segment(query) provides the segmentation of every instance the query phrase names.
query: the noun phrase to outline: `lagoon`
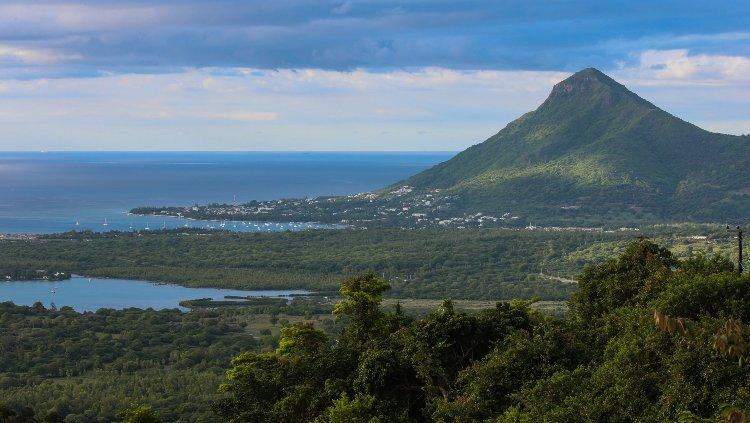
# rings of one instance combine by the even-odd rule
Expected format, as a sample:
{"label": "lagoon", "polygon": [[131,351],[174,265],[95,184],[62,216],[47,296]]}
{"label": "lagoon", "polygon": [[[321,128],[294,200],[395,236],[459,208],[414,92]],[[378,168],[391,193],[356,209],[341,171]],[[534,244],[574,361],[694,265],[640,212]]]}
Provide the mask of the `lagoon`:
{"label": "lagoon", "polygon": [[171,284],[155,283],[137,280],[92,278],[74,276],[69,280],[52,282],[40,281],[22,281],[0,282],[0,302],[11,301],[18,305],[32,305],[39,301],[49,308],[53,302],[58,307],[69,306],[78,311],[95,311],[101,308],[123,309],[131,307],[161,309],[179,308],[184,311],[188,309],[178,306],[181,300],[204,298],[221,299],[228,295],[235,296],[268,297],[290,298],[294,295],[302,295],[309,292],[304,290],[259,290],[255,291],[211,288],[194,288]]}

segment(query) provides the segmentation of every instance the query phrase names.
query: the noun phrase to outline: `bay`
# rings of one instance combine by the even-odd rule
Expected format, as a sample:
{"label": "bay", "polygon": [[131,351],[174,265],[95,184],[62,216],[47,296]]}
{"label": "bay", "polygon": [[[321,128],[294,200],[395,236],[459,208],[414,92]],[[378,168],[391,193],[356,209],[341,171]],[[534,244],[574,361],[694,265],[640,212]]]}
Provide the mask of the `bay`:
{"label": "bay", "polygon": [[97,310],[101,308],[123,309],[132,307],[144,309],[151,308],[156,310],[178,308],[184,311],[188,309],[179,306],[180,301],[189,299],[210,298],[222,301],[226,296],[290,298],[294,295],[302,295],[309,292],[304,290],[261,290],[255,291],[228,289],[183,287],[179,285],[147,282],[138,280],[91,278],[74,276],[68,280],[50,282],[46,281],[22,281],[0,282],[0,302],[11,301],[16,304],[30,306],[39,301],[46,307],[50,307],[53,303],[59,308],[67,305],[80,312]]}
{"label": "bay", "polygon": [[455,153],[445,152],[289,152],[1,152],[0,160],[0,233],[15,234],[37,234],[89,229],[93,231],[154,229],[184,227],[211,227],[235,231],[271,231],[302,230],[322,226],[314,224],[296,223],[243,224],[185,220],[127,215],[126,211],[139,206],[187,205],[213,203],[226,203],[350,194],[367,191],[391,184],[450,158]]}

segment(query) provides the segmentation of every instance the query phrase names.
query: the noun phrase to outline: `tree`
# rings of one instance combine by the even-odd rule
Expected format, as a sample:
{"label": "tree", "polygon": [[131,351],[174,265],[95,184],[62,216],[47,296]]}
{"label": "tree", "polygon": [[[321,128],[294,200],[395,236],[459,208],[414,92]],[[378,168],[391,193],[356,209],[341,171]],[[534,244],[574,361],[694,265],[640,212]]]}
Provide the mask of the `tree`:
{"label": "tree", "polygon": [[345,315],[350,316],[355,324],[364,327],[368,327],[374,324],[378,317],[380,316],[379,305],[382,301],[382,293],[391,288],[390,285],[380,279],[373,273],[370,272],[363,275],[344,280],[341,285],[340,292],[344,297],[344,300],[339,302],[334,308],[333,313],[338,316]]}
{"label": "tree", "polygon": [[281,338],[276,353],[281,356],[304,358],[313,358],[323,352],[326,348],[328,340],[327,336],[321,331],[314,329],[313,323],[298,323],[294,325],[282,328],[281,333]]}
{"label": "tree", "polygon": [[144,405],[132,405],[132,406],[122,411],[121,416],[124,423],[162,423],[162,421],[155,413],[150,406]]}

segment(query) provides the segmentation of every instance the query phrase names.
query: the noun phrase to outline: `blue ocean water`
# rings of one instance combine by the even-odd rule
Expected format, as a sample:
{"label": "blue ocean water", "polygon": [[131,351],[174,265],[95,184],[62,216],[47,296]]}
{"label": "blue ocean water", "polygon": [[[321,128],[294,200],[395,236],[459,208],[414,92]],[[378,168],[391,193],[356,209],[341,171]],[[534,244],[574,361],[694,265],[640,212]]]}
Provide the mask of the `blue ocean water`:
{"label": "blue ocean water", "polygon": [[185,309],[179,306],[180,300],[207,298],[223,300],[225,296],[276,297],[290,298],[292,294],[306,294],[305,290],[281,290],[247,291],[228,289],[204,288],[192,288],[169,284],[157,284],[144,281],[116,279],[87,278],[75,276],[69,280],[53,282],[31,281],[0,282],[0,301],[11,301],[18,305],[32,305],[38,301],[49,307],[53,302],[58,307],[69,306],[78,311],[95,311],[101,308],[110,308],[119,309],[132,307],[160,309],[175,308]]}
{"label": "blue ocean water", "polygon": [[[226,203],[285,198],[299,198],[326,195],[344,195],[371,190],[397,181],[450,158],[454,153],[445,152],[415,153],[374,153],[314,152],[308,153],[218,152],[0,152],[0,233],[47,233],[88,229],[96,231],[171,228],[187,225],[192,227],[219,226],[215,222],[183,221],[126,215],[126,211],[136,206],[189,205],[215,202]],[[310,225],[258,224],[226,224],[222,229],[247,231],[300,230]]]}

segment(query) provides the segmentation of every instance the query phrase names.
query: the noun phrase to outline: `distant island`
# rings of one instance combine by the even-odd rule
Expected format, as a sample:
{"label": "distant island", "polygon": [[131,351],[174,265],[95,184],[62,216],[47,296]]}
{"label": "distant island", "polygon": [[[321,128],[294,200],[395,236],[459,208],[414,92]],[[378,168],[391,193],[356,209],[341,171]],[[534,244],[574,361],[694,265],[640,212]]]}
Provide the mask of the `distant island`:
{"label": "distant island", "polygon": [[550,95],[538,109],[525,114],[485,141],[462,152],[453,158],[407,179],[376,191],[346,196],[251,202],[239,205],[213,204],[182,207],[139,207],[130,213],[203,219],[335,223],[358,227],[520,227],[531,225],[570,227],[614,227],[667,222],[718,222],[747,220],[750,214],[750,136],[735,136],[709,132],[665,112],[596,69],[587,68],[555,85]]}

